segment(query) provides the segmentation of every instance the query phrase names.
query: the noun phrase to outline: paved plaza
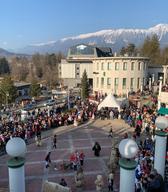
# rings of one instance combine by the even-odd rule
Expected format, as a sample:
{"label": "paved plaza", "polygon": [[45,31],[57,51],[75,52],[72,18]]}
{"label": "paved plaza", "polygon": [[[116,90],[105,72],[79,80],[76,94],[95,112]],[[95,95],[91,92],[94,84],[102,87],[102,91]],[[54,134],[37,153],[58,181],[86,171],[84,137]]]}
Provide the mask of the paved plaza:
{"label": "paved plaza", "polygon": [[[108,138],[108,132],[110,129],[111,125],[113,126],[114,136],[118,142],[122,136],[126,132],[130,132],[133,130],[121,120],[95,120],[87,123],[78,127],[70,126],[66,126],[62,127],[42,133],[43,139],[43,145],[40,147],[38,147],[33,143],[27,146],[27,150],[25,167],[26,183],[26,192],[42,192],[42,182],[46,180],[60,183],[61,178],[65,178],[69,187],[71,187],[73,192],[79,191],[75,186],[74,176],[75,172],[72,170],[68,170],[64,171],[60,169],[60,165],[64,159],[67,163],[69,160],[70,154],[76,150],[83,150],[85,157],[84,166],[83,166],[85,178],[85,185],[82,191],[88,192],[92,192],[96,191],[94,183],[97,175],[100,174],[103,176],[105,185],[104,187],[104,191],[107,191],[107,183],[108,167],[107,165],[109,160],[111,149],[111,137]],[[8,188],[8,173],[7,164],[8,155],[0,156],[0,188]],[[52,150],[51,154],[52,166],[48,169],[45,168],[45,161],[44,161],[46,154],[50,148],[51,144],[51,136],[52,138],[55,132],[58,135],[57,140],[57,148]],[[93,152],[92,147],[97,140],[100,144],[102,149],[99,157],[95,157]],[[117,170],[115,175],[114,182],[114,187],[115,191],[118,191],[119,179],[119,170]],[[54,170],[55,164],[58,170]]]}

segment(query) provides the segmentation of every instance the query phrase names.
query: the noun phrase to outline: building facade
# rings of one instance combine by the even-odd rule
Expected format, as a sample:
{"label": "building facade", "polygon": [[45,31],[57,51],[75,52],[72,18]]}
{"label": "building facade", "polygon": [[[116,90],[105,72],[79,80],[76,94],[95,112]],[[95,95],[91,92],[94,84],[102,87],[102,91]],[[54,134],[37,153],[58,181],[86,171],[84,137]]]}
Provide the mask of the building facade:
{"label": "building facade", "polygon": [[84,70],[86,70],[89,81],[89,83],[92,87],[93,83],[93,59],[96,58],[103,57],[112,56],[112,50],[109,48],[102,48],[88,45],[82,44],[78,45],[76,45],[72,47],[69,48],[68,54],[66,59],[62,60],[59,68],[60,72],[59,73],[64,85],[64,86],[75,87],[79,87],[81,83],[81,80]]}
{"label": "building facade", "polygon": [[149,59],[145,57],[107,57],[103,58],[94,58],[93,61],[93,92],[104,94],[107,93],[114,93],[118,95],[121,95],[128,94],[129,91],[136,91],[142,89],[143,86],[146,85],[148,72],[147,71],[148,67]]}
{"label": "building facade", "polygon": [[69,48],[68,54],[66,59],[62,60],[59,68],[60,70],[59,74],[64,86],[73,87],[80,87],[82,75],[85,69],[89,78],[89,83],[93,88],[93,92],[97,92],[103,94],[112,92],[118,95],[126,94],[130,91],[136,91],[143,88],[146,84],[148,80],[148,69],[149,59],[146,57],[133,57],[125,56],[119,57],[113,56],[111,49],[106,47],[102,48],[83,44],[81,44]]}

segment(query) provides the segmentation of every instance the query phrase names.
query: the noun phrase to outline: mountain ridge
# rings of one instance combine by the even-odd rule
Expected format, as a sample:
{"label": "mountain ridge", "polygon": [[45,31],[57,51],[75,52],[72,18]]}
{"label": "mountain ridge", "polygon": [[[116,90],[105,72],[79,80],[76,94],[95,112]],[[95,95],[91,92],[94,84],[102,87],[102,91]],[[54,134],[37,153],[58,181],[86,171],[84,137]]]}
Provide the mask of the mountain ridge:
{"label": "mountain ridge", "polygon": [[19,53],[21,54],[17,53],[11,52],[5,49],[1,48],[0,49],[0,57],[4,57],[8,58],[16,56],[21,57],[19,56],[24,56],[29,57],[30,55]]}
{"label": "mountain ridge", "polygon": [[151,27],[147,29],[123,29],[125,28],[117,29],[113,29],[101,30],[96,32],[77,35],[78,36],[66,37],[59,40],[44,43],[34,44],[30,45],[18,50],[21,53],[27,53],[32,54],[37,52],[42,53],[52,53],[60,51],[66,53],[69,47],[73,46],[73,45],[82,43],[96,45],[103,46],[107,46],[111,47],[114,51],[118,52],[121,48],[121,47],[125,46],[129,43],[133,43],[137,46],[141,46],[143,44],[144,40],[147,36],[151,36],[155,34],[158,36],[160,43],[161,47],[163,47],[168,46],[168,24],[158,24],[158,25]]}

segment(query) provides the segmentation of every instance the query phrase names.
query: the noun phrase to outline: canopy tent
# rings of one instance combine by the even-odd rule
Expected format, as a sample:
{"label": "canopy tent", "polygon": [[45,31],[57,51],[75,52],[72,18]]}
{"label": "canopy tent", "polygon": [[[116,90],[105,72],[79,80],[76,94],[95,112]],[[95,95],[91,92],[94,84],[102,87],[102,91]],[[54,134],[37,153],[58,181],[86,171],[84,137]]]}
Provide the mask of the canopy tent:
{"label": "canopy tent", "polygon": [[168,115],[168,108],[165,108],[161,107],[158,111],[159,114],[164,115]]}
{"label": "canopy tent", "polygon": [[110,93],[98,106],[98,110],[99,110],[103,107],[118,108],[120,111],[120,104],[119,103],[114,96]]}

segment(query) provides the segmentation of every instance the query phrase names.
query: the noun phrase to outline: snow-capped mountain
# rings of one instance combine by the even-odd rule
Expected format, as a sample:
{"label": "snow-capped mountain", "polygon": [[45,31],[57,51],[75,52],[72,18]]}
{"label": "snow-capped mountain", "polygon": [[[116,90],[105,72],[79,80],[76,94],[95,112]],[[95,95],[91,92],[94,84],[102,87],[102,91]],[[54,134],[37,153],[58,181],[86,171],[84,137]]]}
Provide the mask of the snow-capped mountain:
{"label": "snow-capped mountain", "polygon": [[64,38],[57,41],[54,41],[50,42],[31,45],[19,50],[20,53],[27,53],[31,54],[36,52],[43,53],[52,53],[60,51],[66,53],[69,47],[74,45],[77,44],[84,43],[93,45],[104,46],[108,46],[112,48],[113,52],[121,49],[121,47],[125,46],[129,43],[133,43],[137,46],[139,46],[143,44],[144,40],[147,36],[151,36],[155,34],[158,36],[160,43],[161,47],[163,47],[168,46],[168,24],[159,24],[155,26],[148,29],[116,29],[102,30],[97,32],[84,34],[81,34],[77,36]]}

